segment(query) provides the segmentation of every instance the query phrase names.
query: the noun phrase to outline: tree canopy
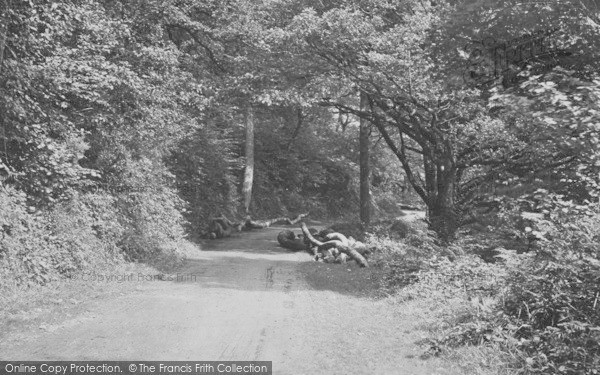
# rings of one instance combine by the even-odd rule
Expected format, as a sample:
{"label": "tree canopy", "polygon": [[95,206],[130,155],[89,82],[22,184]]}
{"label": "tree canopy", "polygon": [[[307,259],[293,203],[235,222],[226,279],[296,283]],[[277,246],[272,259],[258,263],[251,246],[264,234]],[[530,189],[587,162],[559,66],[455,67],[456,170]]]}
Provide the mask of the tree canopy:
{"label": "tree canopy", "polygon": [[[407,0],[313,1],[309,0],[217,1],[123,1],[73,0],[42,2],[5,0],[1,3],[0,86],[0,165],[5,183],[25,193],[31,210],[50,208],[81,194],[101,191],[126,204],[125,212],[138,212],[141,197],[156,197],[195,226],[218,212],[238,213],[241,206],[241,180],[245,163],[244,126],[251,110],[256,128],[254,202],[248,209],[258,213],[300,209],[304,205],[337,213],[356,211],[358,195],[358,117],[368,124],[375,149],[370,159],[376,170],[372,176],[392,175],[408,183],[427,208],[430,225],[444,238],[451,239],[474,205],[489,196],[494,186],[514,186],[535,181],[580,201],[597,199],[598,161],[598,3],[586,0],[573,5],[558,1],[539,2],[470,0],[426,1]],[[352,199],[332,199],[341,188]],[[263,200],[275,190],[275,200]],[[359,105],[362,92],[368,105]]]}

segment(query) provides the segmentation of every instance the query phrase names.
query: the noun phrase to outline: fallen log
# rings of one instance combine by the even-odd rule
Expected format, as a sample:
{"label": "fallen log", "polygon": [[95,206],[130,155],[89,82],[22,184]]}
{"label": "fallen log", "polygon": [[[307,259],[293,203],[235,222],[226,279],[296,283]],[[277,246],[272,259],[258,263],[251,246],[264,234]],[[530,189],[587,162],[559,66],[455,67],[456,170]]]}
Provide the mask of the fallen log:
{"label": "fallen log", "polygon": [[410,211],[417,211],[423,209],[417,206],[405,204],[399,204],[397,205],[400,209]]}
{"label": "fallen log", "polygon": [[327,241],[336,240],[340,241],[346,245],[347,247],[349,243],[349,242],[347,237],[340,233],[335,232],[325,235],[325,240]]}
{"label": "fallen log", "polygon": [[244,225],[244,230],[261,229],[267,228],[276,223],[288,219],[283,217],[282,217],[269,220],[254,220],[249,216],[247,216]]}
{"label": "fallen log", "polygon": [[[301,228],[305,238],[309,240],[311,244],[317,247],[318,252],[322,253],[331,249],[335,249],[338,251],[347,255],[354,260],[362,267],[368,267],[368,261],[353,247],[349,246],[348,239],[344,236],[338,233],[334,233],[327,235],[334,239],[327,240],[324,242],[317,240],[310,232],[305,223],[301,223]],[[327,253],[325,257],[330,256]],[[332,256],[336,257],[330,252]]]}
{"label": "fallen log", "polygon": [[344,253],[341,253],[335,260],[334,262],[337,263],[341,263],[343,264],[347,262],[348,255]]}
{"label": "fallen log", "polygon": [[208,233],[209,238],[214,239],[218,238],[222,238],[231,236],[232,232],[241,230],[242,224],[233,222],[223,215],[210,219]]}
{"label": "fallen log", "polygon": [[304,217],[308,216],[308,213],[298,215],[295,219],[291,219],[287,217],[279,217],[274,219],[266,220],[254,220],[249,216],[246,217],[245,222],[243,228],[247,230],[256,229],[262,229],[267,228],[276,223],[281,223],[289,225],[293,225],[301,221]]}
{"label": "fallen log", "polygon": [[304,213],[306,214],[299,214],[296,218],[292,219],[287,218],[287,220],[286,224],[289,225],[295,225],[309,215],[309,213]]}
{"label": "fallen log", "polygon": [[267,228],[276,223],[281,223],[289,225],[293,225],[300,221],[308,215],[308,213],[298,215],[294,220],[287,217],[280,217],[268,220],[253,220],[249,215],[242,222],[233,222],[223,215],[216,217],[210,218],[207,232],[207,237],[211,239],[223,238],[231,236],[233,232],[245,230],[260,229]]}
{"label": "fallen log", "polygon": [[357,251],[357,252],[363,256],[365,256],[371,253],[371,250],[363,242],[357,241],[351,236],[347,237],[340,233],[335,232],[326,235],[325,240],[329,241],[333,240],[337,240],[342,242],[346,246]]}
{"label": "fallen log", "polygon": [[[297,235],[292,231],[287,229],[280,232],[277,237],[278,241],[281,246],[293,251],[305,250],[310,253],[316,256],[317,254],[317,247],[311,244],[309,240],[305,236],[301,234]],[[318,236],[318,231],[313,228],[309,228],[309,232],[314,236]]]}
{"label": "fallen log", "polygon": [[[315,257],[319,256],[318,255],[318,246],[314,245],[305,235],[302,235],[303,240],[307,248],[309,253]],[[311,235],[320,237],[320,232],[313,228],[309,228],[308,230]]]}
{"label": "fallen log", "polygon": [[304,237],[297,237],[292,230],[283,230],[278,234],[277,239],[280,245],[285,248],[294,251],[308,250],[308,246],[304,241]]}
{"label": "fallen log", "polygon": [[231,232],[225,229],[222,224],[217,221],[211,221],[209,225],[207,238],[214,239],[226,237],[231,235]]}

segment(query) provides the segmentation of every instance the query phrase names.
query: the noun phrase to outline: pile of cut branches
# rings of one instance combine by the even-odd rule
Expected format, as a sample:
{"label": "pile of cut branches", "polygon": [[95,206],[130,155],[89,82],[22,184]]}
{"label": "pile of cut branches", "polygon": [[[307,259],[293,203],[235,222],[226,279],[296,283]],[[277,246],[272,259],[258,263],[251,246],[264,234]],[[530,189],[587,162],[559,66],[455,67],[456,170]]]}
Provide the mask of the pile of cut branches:
{"label": "pile of cut branches", "polygon": [[305,223],[301,223],[301,228],[302,234],[296,236],[291,230],[285,230],[280,232],[277,239],[281,246],[294,251],[306,250],[313,255],[315,260],[331,263],[345,263],[349,260],[353,260],[362,267],[368,267],[368,263],[365,257],[370,253],[370,250],[364,243],[357,241],[351,237],[347,237],[341,233],[335,232],[329,229],[319,232],[312,228],[308,228]]}

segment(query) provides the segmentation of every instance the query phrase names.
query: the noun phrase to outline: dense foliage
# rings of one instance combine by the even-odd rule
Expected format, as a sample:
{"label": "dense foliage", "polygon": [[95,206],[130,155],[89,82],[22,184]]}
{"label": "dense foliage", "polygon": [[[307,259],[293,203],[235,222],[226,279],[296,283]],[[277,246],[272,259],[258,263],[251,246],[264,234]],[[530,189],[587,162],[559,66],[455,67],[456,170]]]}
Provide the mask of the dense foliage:
{"label": "dense foliage", "polygon": [[[381,216],[397,213],[398,203],[421,204],[427,211],[428,229],[415,230],[398,223],[399,239],[372,239],[381,249],[390,284],[398,288],[420,283],[481,283],[489,300],[462,332],[463,342],[480,343],[494,337],[517,348],[528,373],[592,373],[598,364],[598,263],[597,210],[600,182],[600,7],[597,2],[452,0],[442,1],[390,0],[317,1],[307,0],[160,1],[78,0],[43,1],[0,0],[0,287],[48,283],[87,270],[126,261],[152,261],[176,258],[188,235],[197,236],[209,217],[221,214],[236,217],[249,212],[258,218],[310,212],[314,217],[357,217],[359,205],[359,118],[370,124],[372,209]],[[253,158],[247,157],[246,133],[252,120]]]}
{"label": "dense foliage", "polygon": [[80,0],[74,1],[3,1],[0,6],[0,169],[2,208],[0,260],[6,284],[42,283],[102,264],[103,259],[147,261],[178,252],[186,233],[196,235],[210,216],[222,213],[237,215],[240,204],[239,180],[244,162],[243,124],[248,105],[254,108],[257,125],[256,156],[257,166],[252,213],[257,216],[279,215],[283,212],[311,211],[316,216],[348,215],[356,206],[356,158],[352,125],[341,128],[337,113],[288,97],[275,98],[274,85],[286,82],[271,82],[274,73],[268,71],[273,56],[262,52],[243,12],[233,12],[221,3],[138,1],[133,2]]}

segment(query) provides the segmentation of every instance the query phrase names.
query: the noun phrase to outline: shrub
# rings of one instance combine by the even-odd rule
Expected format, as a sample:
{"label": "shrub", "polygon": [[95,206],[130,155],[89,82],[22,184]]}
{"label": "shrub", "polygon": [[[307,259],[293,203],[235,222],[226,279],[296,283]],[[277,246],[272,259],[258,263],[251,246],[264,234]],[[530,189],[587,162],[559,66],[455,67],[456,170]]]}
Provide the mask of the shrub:
{"label": "shrub", "polygon": [[69,192],[70,199],[62,201],[44,209],[28,206],[26,194],[8,186],[0,188],[0,204],[4,209],[0,213],[0,289],[48,283],[63,278],[68,278],[82,271],[91,270],[129,260],[148,262],[161,267],[172,267],[182,258],[180,248],[188,248],[184,242],[183,219],[179,210],[183,203],[174,192],[166,187],[138,192],[123,192],[116,197],[104,191],[88,193]]}
{"label": "shrub", "polygon": [[[428,272],[434,272],[441,262],[449,262],[448,258],[454,259],[453,254],[446,248],[440,245],[435,233],[403,221],[394,220],[390,222],[384,222],[374,225],[371,233],[366,234],[366,241],[369,247],[376,249],[372,257],[371,263],[377,267],[383,268],[385,272],[382,278],[382,287],[388,293],[394,294],[403,288],[417,283],[423,287],[423,277],[427,278]],[[402,231],[401,236],[398,235],[398,231]]]}
{"label": "shrub", "polygon": [[[511,374],[598,374],[600,367],[600,254],[599,231],[600,213],[592,206],[575,204],[558,195],[539,190],[518,199],[505,199],[500,214],[484,231],[473,236],[464,236],[447,248],[437,246],[435,238],[417,230],[398,242],[387,237],[373,236],[368,241],[380,249],[378,264],[388,269],[383,284],[385,290],[394,294],[399,301],[420,300],[436,311],[432,323],[427,327],[437,334],[431,340],[429,353],[438,354],[445,348],[472,345],[483,345],[501,350],[502,361],[510,359]],[[445,251],[464,255],[449,261]],[[511,245],[513,250],[507,250],[502,245]]]}
{"label": "shrub", "polygon": [[183,228],[184,220],[178,208],[183,206],[183,203],[175,193],[167,188],[159,190],[122,194],[119,198],[119,205],[122,209],[123,214],[121,219],[125,229],[119,244],[122,248],[127,259],[135,261],[149,261],[163,254],[175,254],[178,242],[183,240],[185,235]]}
{"label": "shrub", "polygon": [[557,210],[548,211],[554,225],[546,234],[538,252],[513,269],[507,281],[508,289],[502,311],[516,321],[514,333],[520,340],[519,348],[523,353],[523,364],[529,373],[536,374],[551,373],[578,374],[596,374],[600,366],[600,245],[597,240],[599,214],[574,216],[562,207]]}
{"label": "shrub", "polygon": [[27,206],[26,195],[10,187],[3,187],[0,191],[0,205],[9,209],[0,212],[0,273],[0,288],[37,284],[45,284],[54,280],[70,276],[82,270],[122,261],[122,255],[115,244],[122,230],[112,217],[111,200],[109,196],[99,194],[91,195],[80,195],[72,193],[72,200],[59,203],[45,211],[37,211],[33,206]]}
{"label": "shrub", "polygon": [[[478,315],[457,324],[438,342],[447,345],[478,344],[489,341],[499,342],[506,352],[512,354],[515,373],[530,374],[597,374],[600,364],[600,247],[598,241],[598,225],[600,214],[589,206],[578,205],[564,200],[559,196],[538,191],[531,196],[526,196],[506,206],[501,215],[502,228],[505,232],[535,243],[527,253],[519,254],[513,251],[498,249],[495,257],[502,261],[496,266],[489,266],[501,271],[495,274],[495,293],[490,293],[491,301],[488,313]],[[461,262],[456,262],[453,267],[459,266]]]}

